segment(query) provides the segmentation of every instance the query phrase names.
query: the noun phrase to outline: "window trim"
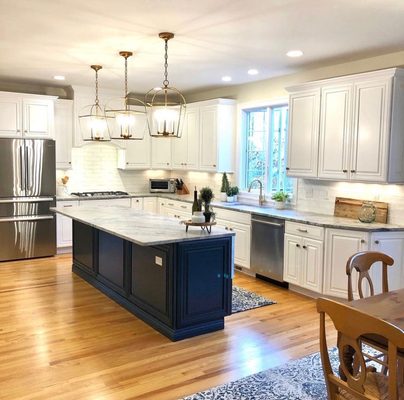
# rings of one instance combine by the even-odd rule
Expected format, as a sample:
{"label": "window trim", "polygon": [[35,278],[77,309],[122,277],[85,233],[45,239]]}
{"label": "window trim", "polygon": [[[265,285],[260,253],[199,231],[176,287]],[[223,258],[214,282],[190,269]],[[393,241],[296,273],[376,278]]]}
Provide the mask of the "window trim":
{"label": "window trim", "polygon": [[[236,154],[236,163],[235,174],[238,186],[241,187],[244,177],[243,175],[245,171],[246,159],[244,141],[244,134],[247,121],[246,112],[256,108],[272,108],[289,105],[289,97],[279,97],[277,98],[241,103],[237,103],[237,126],[236,147],[237,151]],[[295,204],[297,197],[297,188],[298,190],[297,179],[293,179],[293,197],[289,200],[291,204]],[[244,196],[255,198],[260,190],[256,189],[252,189],[250,193],[246,190],[241,190],[240,194]],[[270,200],[270,193],[265,191],[266,201]],[[268,166],[268,159],[267,164]]]}

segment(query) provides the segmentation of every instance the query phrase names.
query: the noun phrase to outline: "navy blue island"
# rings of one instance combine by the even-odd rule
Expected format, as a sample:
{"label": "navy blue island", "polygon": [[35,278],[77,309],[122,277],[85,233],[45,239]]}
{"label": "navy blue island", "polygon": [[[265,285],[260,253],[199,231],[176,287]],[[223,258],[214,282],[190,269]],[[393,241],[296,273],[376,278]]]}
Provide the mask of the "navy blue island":
{"label": "navy blue island", "polygon": [[195,226],[185,233],[185,225],[180,225],[177,219],[142,212],[124,207],[81,207],[56,208],[52,210],[73,219],[73,271],[92,285],[170,339],[175,341],[222,329],[224,328],[224,317],[231,314],[232,282],[234,265],[233,252],[234,233],[214,227],[210,235]]}

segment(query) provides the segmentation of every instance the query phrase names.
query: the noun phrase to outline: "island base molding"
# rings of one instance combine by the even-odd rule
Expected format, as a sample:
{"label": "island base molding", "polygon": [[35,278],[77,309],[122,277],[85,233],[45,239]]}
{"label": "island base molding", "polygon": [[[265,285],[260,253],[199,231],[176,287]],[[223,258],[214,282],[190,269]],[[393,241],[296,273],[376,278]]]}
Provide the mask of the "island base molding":
{"label": "island base molding", "polygon": [[228,237],[179,242],[155,246],[141,246],[77,221],[73,221],[73,272],[171,340],[175,341],[219,330],[224,328],[224,317],[231,314],[232,279],[233,257],[232,238]]}

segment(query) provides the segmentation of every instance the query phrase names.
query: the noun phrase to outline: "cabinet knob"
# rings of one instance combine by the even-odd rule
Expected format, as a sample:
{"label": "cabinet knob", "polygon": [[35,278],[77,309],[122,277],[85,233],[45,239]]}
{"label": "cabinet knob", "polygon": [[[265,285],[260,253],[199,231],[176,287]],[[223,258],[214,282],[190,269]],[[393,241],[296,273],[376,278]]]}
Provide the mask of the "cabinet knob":
{"label": "cabinet knob", "polygon": [[19,129],[17,129],[18,134],[20,132],[22,131]]}
{"label": "cabinet knob", "polygon": [[169,163],[169,162],[166,163],[168,167]]}
{"label": "cabinet knob", "polygon": [[127,166],[129,163],[130,162],[126,162]]}
{"label": "cabinet knob", "polygon": [[342,171],[343,173],[347,173],[349,171],[347,169],[343,169]]}
{"label": "cabinet knob", "polygon": [[307,246],[303,245],[302,247],[303,249],[307,249]]}
{"label": "cabinet knob", "polygon": [[380,243],[379,240],[375,240],[374,242],[375,244],[379,244]]}
{"label": "cabinet knob", "polygon": [[360,242],[362,243],[364,243],[367,242],[363,239],[362,238]]}
{"label": "cabinet knob", "polygon": [[225,227],[225,230],[228,230],[228,227]]}
{"label": "cabinet knob", "polygon": [[24,129],[24,133],[27,133],[29,131],[25,130]]}
{"label": "cabinet knob", "polygon": [[355,173],[357,171],[355,170],[350,170],[351,173]]}
{"label": "cabinet knob", "polygon": [[300,247],[300,244],[296,244],[296,247]]}
{"label": "cabinet knob", "polygon": [[230,231],[233,231],[233,228],[229,228]]}
{"label": "cabinet knob", "polygon": [[216,167],[216,164],[213,164],[213,167]]}
{"label": "cabinet knob", "polygon": [[288,167],[285,168],[286,170],[290,170],[290,168]]}
{"label": "cabinet knob", "polygon": [[67,163],[70,165],[73,163],[70,161]]}

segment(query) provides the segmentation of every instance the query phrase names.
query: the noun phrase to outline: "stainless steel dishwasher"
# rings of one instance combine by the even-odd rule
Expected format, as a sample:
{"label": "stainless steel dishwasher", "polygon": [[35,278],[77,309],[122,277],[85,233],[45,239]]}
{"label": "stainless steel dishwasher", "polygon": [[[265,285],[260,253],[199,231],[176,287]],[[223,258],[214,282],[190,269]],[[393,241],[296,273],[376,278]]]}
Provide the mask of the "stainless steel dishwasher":
{"label": "stainless steel dishwasher", "polygon": [[251,252],[251,271],[256,273],[258,277],[261,276],[269,278],[282,283],[284,282],[283,277],[284,243],[284,233],[285,223],[283,219],[268,217],[256,214],[252,214],[252,229]]}

